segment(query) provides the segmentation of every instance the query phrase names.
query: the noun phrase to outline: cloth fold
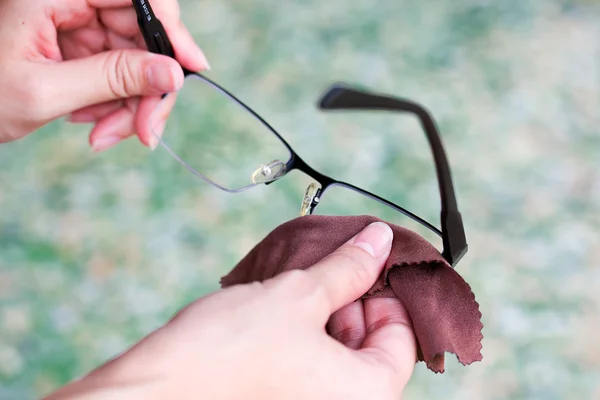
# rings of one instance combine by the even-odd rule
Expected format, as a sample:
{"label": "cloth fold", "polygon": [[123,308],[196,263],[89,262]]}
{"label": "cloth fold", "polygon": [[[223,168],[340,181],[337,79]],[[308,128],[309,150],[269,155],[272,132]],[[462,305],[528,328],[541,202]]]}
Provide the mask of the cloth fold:
{"label": "cloth fold", "polygon": [[[396,297],[402,301],[412,321],[418,344],[418,359],[425,362],[429,369],[437,373],[443,373],[445,352],[453,353],[464,366],[482,360],[481,350],[482,328],[479,306],[469,285],[444,259],[435,247],[419,235],[407,229],[388,223],[394,232],[394,238],[391,253],[381,276],[364,297]],[[222,287],[258,281],[264,281],[290,269],[306,269],[327,256],[371,223],[382,220],[371,216],[347,217],[316,216],[312,215],[295,219],[280,226],[264,238],[221,282]]]}

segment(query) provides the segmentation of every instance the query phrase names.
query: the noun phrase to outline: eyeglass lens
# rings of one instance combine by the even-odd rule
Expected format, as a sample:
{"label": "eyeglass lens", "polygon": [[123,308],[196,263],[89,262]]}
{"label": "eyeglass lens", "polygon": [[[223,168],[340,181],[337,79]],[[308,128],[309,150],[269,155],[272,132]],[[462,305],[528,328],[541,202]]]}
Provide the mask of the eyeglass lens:
{"label": "eyeglass lens", "polygon": [[[236,191],[274,180],[285,173],[286,163],[291,159],[291,153],[279,138],[251,113],[220,89],[196,75],[191,75],[186,78],[184,86],[177,94],[171,94],[165,97],[150,119],[152,132],[159,137],[170,152],[190,169],[204,176],[208,181],[225,190]],[[168,115],[165,122],[164,115]]]}

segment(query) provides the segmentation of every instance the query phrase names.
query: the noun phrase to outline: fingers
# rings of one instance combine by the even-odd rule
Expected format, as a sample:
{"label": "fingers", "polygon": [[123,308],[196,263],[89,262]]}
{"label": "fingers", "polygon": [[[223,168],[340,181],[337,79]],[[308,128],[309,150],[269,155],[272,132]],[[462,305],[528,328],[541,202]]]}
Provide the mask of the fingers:
{"label": "fingers", "polygon": [[[47,81],[54,84],[45,86],[39,102],[48,105],[49,110],[43,109],[44,116],[52,119],[75,112],[70,118],[71,122],[98,123],[90,136],[90,142],[95,143],[94,150],[100,151],[119,137],[124,138],[136,131],[141,142],[154,149],[158,144],[155,130],[162,135],[166,117],[174,104],[165,103],[167,111],[163,117],[153,125],[149,124],[149,119],[163,94],[177,92],[183,84],[183,74],[181,67],[195,71],[209,69],[208,61],[180,19],[179,5],[176,0],[157,0],[152,3],[156,15],[162,21],[175,50],[177,61],[147,52],[137,25],[137,17],[130,0],[88,0],[89,5],[98,9],[100,22],[107,30],[107,37],[89,29],[75,37],[61,32],[61,39],[67,49],[73,49],[65,58],[69,61],[50,65],[45,73]],[[117,106],[122,99],[142,97],[138,112],[126,111]],[[101,52],[106,45],[120,50]],[[69,92],[71,96],[60,96],[65,92]],[[115,124],[113,128],[109,128],[109,122]],[[133,49],[136,45],[142,49]]]}
{"label": "fingers", "polygon": [[[60,99],[52,104],[49,116],[54,118],[74,112],[69,119],[73,122],[98,122],[90,137],[90,141],[95,151],[101,151],[113,145],[120,138],[124,138],[136,132],[141,142],[153,149],[158,145],[158,136],[162,135],[167,115],[173,107],[173,102],[161,103],[160,96],[166,93],[173,93],[179,90],[183,84],[183,74],[181,67],[194,71],[209,69],[208,61],[181,20],[179,6],[177,0],[155,0],[152,5],[156,15],[162,22],[175,50],[177,62],[166,57],[151,54],[146,51],[137,22],[137,16],[130,0],[88,0],[89,5],[98,9],[100,23],[108,30],[105,42],[102,46],[108,45],[119,50],[89,55],[98,49],[97,38],[104,36],[86,32],[79,37],[68,38],[74,42],[78,41],[85,46],[65,46],[72,49],[83,48],[77,53],[69,54],[67,58],[72,60],[52,66],[48,74],[57,85],[50,85],[42,102],[48,103],[47,99]],[[133,112],[118,108],[119,101],[132,97],[142,98],[137,111]],[[163,116],[153,123],[149,120],[160,103],[166,111],[157,112]],[[68,91],[74,95],[68,97],[56,95],[57,87],[61,92]],[[133,49],[137,44],[142,50]],[[115,124],[111,129],[109,123]]]}
{"label": "fingers", "polygon": [[328,333],[337,340],[348,347],[356,350],[360,348],[366,336],[366,327],[365,318],[362,300],[359,300],[344,307],[333,314],[330,319],[327,326]]}
{"label": "fingers", "polygon": [[[50,115],[56,117],[63,116],[81,108],[120,99],[142,96],[159,96],[163,94],[177,91],[182,87],[184,79],[182,69],[176,61],[168,57],[152,54],[146,51],[134,49],[105,52],[89,57],[46,66],[44,81],[49,83],[42,88],[44,97],[41,101],[46,102]],[[63,94],[69,92],[69,97]]]}
{"label": "fingers", "polygon": [[[107,34],[107,46],[112,49],[133,49],[140,48],[135,38],[125,38],[110,31]],[[146,49],[144,46],[142,49]]]}
{"label": "fingers", "polygon": [[136,131],[141,142],[147,145],[152,149],[156,148],[159,142],[159,138],[162,137],[167,121],[167,119],[175,104],[177,97],[177,93],[172,93],[163,99],[155,97],[151,97],[143,98],[138,108],[135,121],[135,125]]}
{"label": "fingers", "polygon": [[104,26],[118,35],[127,38],[131,38],[141,33],[137,21],[137,17],[135,9],[131,5],[131,1],[129,1],[126,7],[118,8],[111,8],[101,9],[99,13],[99,18]]}
{"label": "fingers", "polygon": [[88,4],[92,7],[97,8],[117,8],[129,6],[131,5],[131,0],[88,0]]}
{"label": "fingers", "polygon": [[[118,138],[123,140],[136,133],[141,143],[154,150],[159,142],[158,138],[162,136],[166,121],[176,101],[177,93],[169,94],[164,100],[159,97],[146,97],[138,99],[118,100],[88,107],[73,112],[68,120],[73,123],[97,123],[90,136],[90,142],[94,151],[99,152],[106,150],[119,142]],[[102,138],[113,138],[114,140],[106,140]],[[104,146],[109,143],[109,147]]]}
{"label": "fingers", "polygon": [[117,110],[121,108],[125,105],[125,100],[116,100],[109,102],[91,106],[80,109],[73,112],[69,118],[69,121],[75,123],[89,123],[96,122],[112,113]]}
{"label": "fingers", "polygon": [[171,36],[177,60],[187,69],[196,72],[204,70],[210,70],[210,65],[204,53],[195,42],[193,37],[185,26],[182,21],[178,21],[171,29],[164,28],[168,31],[169,36]]}
{"label": "fingers", "polygon": [[323,315],[326,321],[331,314],[365,294],[378,278],[390,253],[393,233],[390,227],[383,223],[377,222],[369,226],[330,255],[306,271],[310,280],[314,281],[314,286],[321,289],[323,300]]}
{"label": "fingers", "polygon": [[369,356],[375,356],[380,361],[388,363],[392,370],[397,372],[398,382],[405,386],[413,372],[417,357],[417,344],[410,317],[401,302],[395,298],[372,298],[364,300],[364,309],[367,334],[360,351]]}
{"label": "fingers", "polygon": [[[154,118],[154,115],[159,114],[164,108],[168,107],[166,113],[171,109],[168,105],[175,102],[170,100],[174,100],[176,94],[171,94],[162,101],[160,97],[147,97],[142,99],[138,108],[134,123],[139,140],[144,144],[155,150],[159,143],[159,139],[162,135],[162,130],[164,127],[159,121]],[[164,120],[166,120],[166,116],[165,114]]]}
{"label": "fingers", "polygon": [[78,110],[71,115],[70,121],[76,123],[88,123],[95,122],[96,124],[90,135],[90,144],[94,152],[102,152],[137,133],[140,142],[153,150],[157,147],[165,125],[166,119],[174,104],[177,95],[173,94],[163,100],[159,97],[132,98],[125,101],[114,101]]}
{"label": "fingers", "polygon": [[89,140],[93,151],[98,152],[104,151],[116,145],[134,134],[134,120],[136,111],[138,107],[139,99],[131,99],[127,101],[127,106],[119,109],[99,120],[90,134]]}
{"label": "fingers", "polygon": [[[195,42],[192,36],[181,20],[180,17],[179,6],[176,0],[157,0],[152,3],[153,10],[162,23],[173,46],[176,58],[183,67],[193,71],[199,71],[210,69],[209,64],[205,55]],[[101,9],[100,14],[100,18],[103,24],[118,35],[127,38],[131,38],[140,34],[135,10],[131,5],[131,1],[109,0],[92,0],[91,4]]]}
{"label": "fingers", "polygon": [[173,46],[176,58],[184,68],[197,72],[211,68],[206,57],[201,49],[195,42],[192,36],[181,20],[179,4],[177,0],[154,0],[152,4],[153,9],[158,19],[160,19]]}
{"label": "fingers", "polygon": [[104,51],[106,44],[106,39],[102,28],[85,27],[80,29],[69,31],[59,33],[58,38],[62,55],[62,60],[68,60],[92,56],[93,55],[98,53]]}

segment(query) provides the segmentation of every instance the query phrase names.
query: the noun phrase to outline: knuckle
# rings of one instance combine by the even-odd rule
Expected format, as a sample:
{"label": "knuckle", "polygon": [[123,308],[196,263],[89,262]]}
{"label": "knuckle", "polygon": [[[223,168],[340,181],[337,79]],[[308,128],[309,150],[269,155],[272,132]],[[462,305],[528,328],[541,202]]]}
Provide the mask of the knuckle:
{"label": "knuckle", "polygon": [[340,342],[344,343],[362,338],[364,334],[364,329],[356,327],[347,327],[341,329],[338,331],[332,333],[333,337]]}
{"label": "knuckle", "polygon": [[349,284],[353,286],[352,289],[358,289],[361,282],[368,281],[372,279],[371,269],[368,264],[368,260],[364,257],[351,249],[340,249],[340,251],[333,256],[333,262],[344,265],[344,268],[348,269],[349,279]]}
{"label": "knuckle", "polygon": [[367,332],[372,332],[384,327],[390,327],[387,329],[397,329],[397,327],[409,327],[409,323],[404,317],[396,315],[387,315],[377,319],[371,322],[367,327]]}
{"label": "knuckle", "polygon": [[279,280],[284,290],[290,291],[294,293],[303,293],[311,289],[310,279],[307,273],[302,270],[295,269],[284,272],[280,275]]}
{"label": "knuckle", "polygon": [[291,298],[296,299],[293,301],[302,300],[302,304],[311,303],[320,303],[327,294],[320,285],[316,284],[309,274],[303,270],[294,269],[285,272],[276,277],[267,288],[270,289],[282,298]]}
{"label": "knuckle", "polygon": [[133,65],[134,63],[129,62],[127,51],[123,50],[118,50],[111,53],[107,58],[104,67],[105,76],[107,76],[107,81],[109,89],[112,95],[117,98],[131,97],[135,94],[141,84],[138,80],[135,73]]}
{"label": "knuckle", "polygon": [[33,76],[23,81],[19,86],[19,90],[17,92],[17,104],[20,104],[27,113],[30,119],[37,120],[41,120],[46,118],[46,109],[48,105],[44,95],[45,90],[40,81],[37,77]]}

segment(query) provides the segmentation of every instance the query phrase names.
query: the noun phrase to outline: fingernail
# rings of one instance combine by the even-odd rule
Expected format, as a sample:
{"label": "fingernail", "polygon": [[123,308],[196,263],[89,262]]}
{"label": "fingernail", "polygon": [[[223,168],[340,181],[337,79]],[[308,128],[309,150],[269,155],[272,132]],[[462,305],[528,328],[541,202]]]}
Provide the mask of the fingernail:
{"label": "fingernail", "polygon": [[150,85],[153,89],[161,93],[168,93],[178,91],[183,85],[183,75],[182,71],[167,65],[157,63],[153,63],[147,69],[147,78]]}
{"label": "fingernail", "polygon": [[[153,151],[157,148],[163,135],[166,124],[166,120],[162,118],[155,122],[151,117],[150,122],[150,128],[151,136],[149,140],[149,148]],[[156,108],[159,110],[160,106]]]}
{"label": "fingernail", "polygon": [[151,151],[153,151],[158,147],[159,141],[158,139],[153,136],[150,139],[149,143],[149,147]]}
{"label": "fingernail", "polygon": [[201,63],[201,64],[205,66],[205,70],[211,70],[211,67],[206,56],[203,51],[199,48],[197,46],[196,51],[196,56]]}
{"label": "fingernail", "polygon": [[361,248],[375,258],[381,258],[389,252],[393,238],[393,233],[391,229],[387,224],[380,222],[375,222],[367,227],[355,237],[353,244]]}
{"label": "fingernail", "polygon": [[157,127],[155,133],[154,131],[149,141],[149,146],[152,151],[156,150],[160,142],[159,138],[163,137],[162,136],[162,133],[164,129],[165,123],[167,121],[162,121],[164,122],[159,123]]}
{"label": "fingernail", "polygon": [[121,141],[122,141],[122,138],[117,136],[109,136],[107,137],[100,137],[93,140],[92,145],[92,150],[95,152],[100,152],[106,150],[115,145]]}

